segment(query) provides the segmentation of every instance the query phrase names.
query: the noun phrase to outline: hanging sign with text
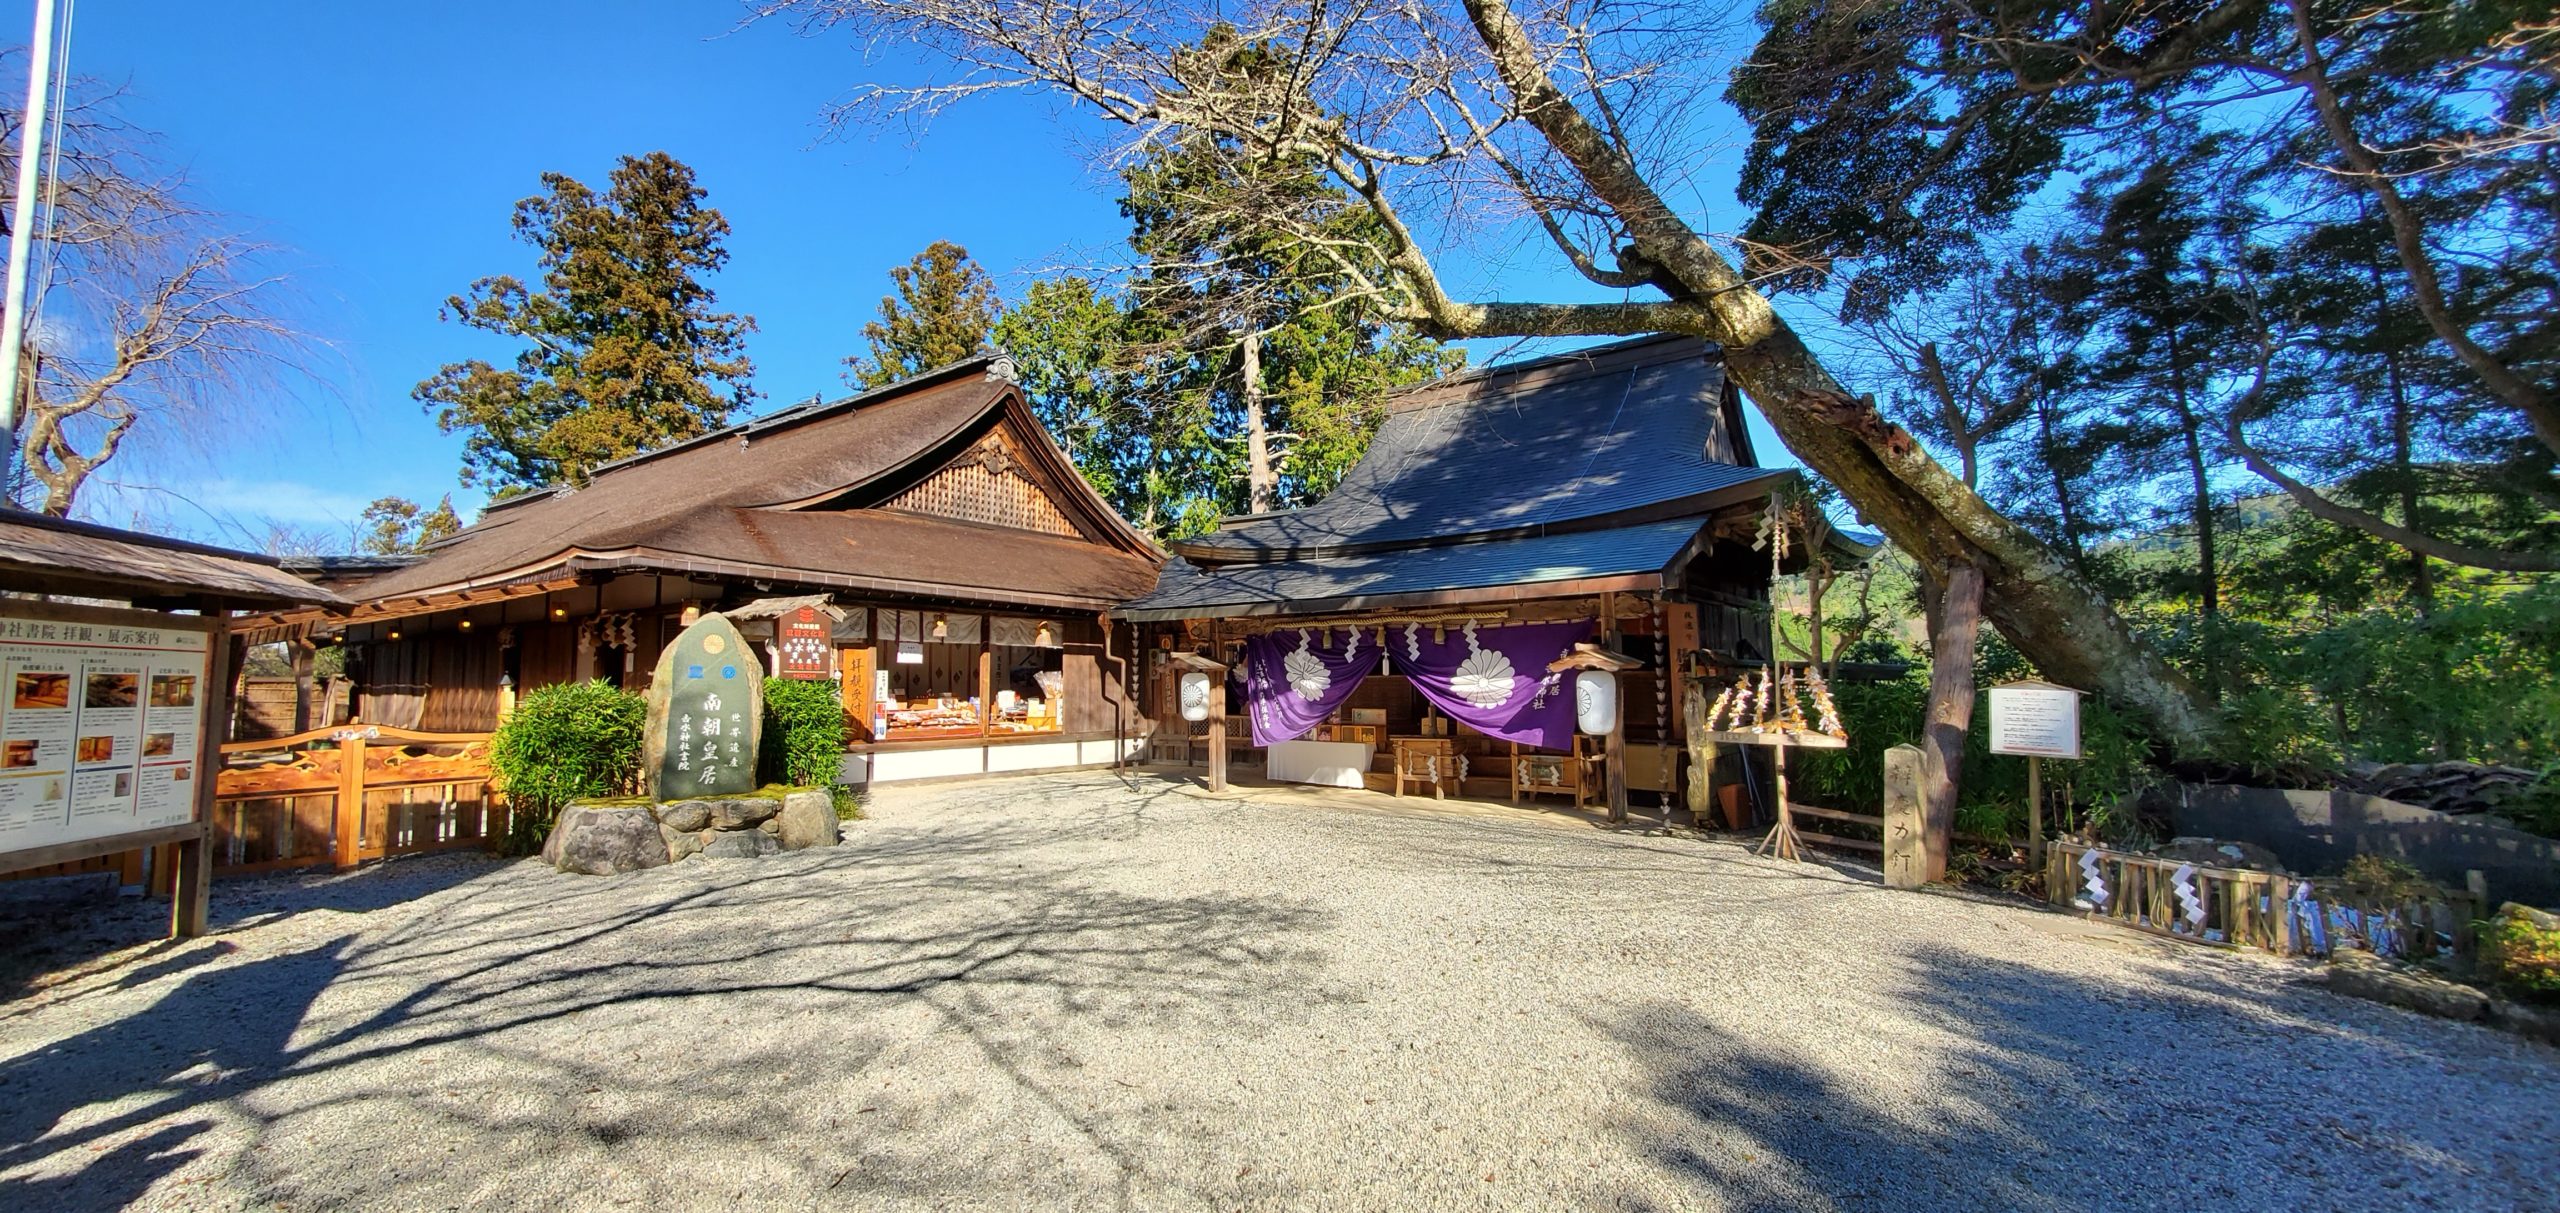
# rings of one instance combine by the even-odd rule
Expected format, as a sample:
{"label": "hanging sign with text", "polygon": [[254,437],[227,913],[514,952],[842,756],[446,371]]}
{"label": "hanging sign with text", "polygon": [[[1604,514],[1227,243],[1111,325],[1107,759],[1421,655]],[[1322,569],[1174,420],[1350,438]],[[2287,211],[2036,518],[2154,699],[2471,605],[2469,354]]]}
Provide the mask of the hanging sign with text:
{"label": "hanging sign with text", "polygon": [[1994,754],[2071,759],[2081,758],[2080,691],[2050,683],[2030,680],[1995,686],[1988,691],[1990,723],[1989,751]]}
{"label": "hanging sign with text", "polygon": [[777,622],[777,644],[780,654],[780,672],[784,677],[824,679],[833,672],[832,618],[809,606],[801,606],[783,614]]}
{"label": "hanging sign with text", "polygon": [[89,840],[183,824],[193,818],[208,654],[207,632],[191,628],[76,622],[0,616],[0,853]]}

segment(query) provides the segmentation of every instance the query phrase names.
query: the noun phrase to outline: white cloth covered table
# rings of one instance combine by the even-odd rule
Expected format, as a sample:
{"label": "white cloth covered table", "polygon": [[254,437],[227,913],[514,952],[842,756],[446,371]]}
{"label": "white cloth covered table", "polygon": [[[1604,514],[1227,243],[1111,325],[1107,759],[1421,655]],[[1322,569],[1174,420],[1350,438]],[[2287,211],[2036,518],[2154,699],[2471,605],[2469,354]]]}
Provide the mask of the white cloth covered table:
{"label": "white cloth covered table", "polygon": [[1370,769],[1374,755],[1373,746],[1355,742],[1331,742],[1300,739],[1276,743],[1266,748],[1266,775],[1273,781],[1297,782],[1348,788],[1365,787],[1364,776]]}

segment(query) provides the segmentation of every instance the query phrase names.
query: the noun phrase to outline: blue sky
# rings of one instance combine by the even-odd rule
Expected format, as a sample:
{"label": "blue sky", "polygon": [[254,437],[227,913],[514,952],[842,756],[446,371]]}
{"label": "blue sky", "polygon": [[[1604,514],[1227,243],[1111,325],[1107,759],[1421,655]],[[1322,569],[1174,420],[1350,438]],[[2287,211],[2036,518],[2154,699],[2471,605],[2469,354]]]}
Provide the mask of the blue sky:
{"label": "blue sky", "polygon": [[[690,164],[732,226],[731,264],[716,282],[722,306],[757,318],[750,346],[763,408],[842,389],[838,367],[887,288],[886,271],[938,237],[964,243],[1012,296],[1040,273],[1111,261],[1123,232],[1110,180],[1085,155],[1108,135],[1041,99],[1010,96],[960,107],[923,133],[829,135],[821,113],[855,84],[929,70],[906,57],[866,58],[840,37],[804,38],[777,24],[732,29],[736,9],[718,1],[450,0],[435,5],[242,3],[81,5],[69,55],[72,72],[125,88],[118,112],[162,138],[161,154],[187,171],[196,198],[282,251],[297,320],[321,346],[314,389],[243,405],[217,447],[141,451],[82,512],[100,521],[256,545],[272,524],[341,530],[366,501],[387,494],[429,500],[455,488],[461,440],[441,435],[408,392],[443,363],[476,356],[503,362],[511,347],[438,320],[440,301],[482,275],[529,272],[531,251],[509,236],[508,213],[549,169],[599,184],[617,156],[663,149]],[[1451,252],[1452,285],[1514,298],[1586,295],[1550,257],[1519,256],[1515,265]],[[1712,205],[1730,217],[1729,174],[1718,172]],[[1762,429],[1763,460],[1785,458]],[[478,495],[456,491],[467,517]]]}

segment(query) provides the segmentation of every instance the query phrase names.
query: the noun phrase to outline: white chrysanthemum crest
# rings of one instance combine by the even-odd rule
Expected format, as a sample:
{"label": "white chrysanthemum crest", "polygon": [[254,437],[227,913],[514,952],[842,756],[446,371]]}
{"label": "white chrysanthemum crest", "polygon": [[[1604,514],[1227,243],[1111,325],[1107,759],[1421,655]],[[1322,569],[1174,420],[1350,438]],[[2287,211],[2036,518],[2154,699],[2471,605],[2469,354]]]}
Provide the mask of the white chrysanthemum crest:
{"label": "white chrysanthemum crest", "polygon": [[1510,699],[1513,693],[1514,670],[1508,658],[1500,652],[1481,650],[1477,639],[1475,621],[1469,619],[1462,630],[1470,654],[1460,665],[1451,682],[1452,692],[1480,708],[1493,708]]}
{"label": "white chrysanthemum crest", "polygon": [[1301,644],[1298,650],[1288,654],[1283,661],[1284,674],[1289,684],[1302,698],[1312,702],[1319,701],[1330,687],[1332,676],[1319,657],[1310,651],[1312,643],[1311,630],[1300,629]]}

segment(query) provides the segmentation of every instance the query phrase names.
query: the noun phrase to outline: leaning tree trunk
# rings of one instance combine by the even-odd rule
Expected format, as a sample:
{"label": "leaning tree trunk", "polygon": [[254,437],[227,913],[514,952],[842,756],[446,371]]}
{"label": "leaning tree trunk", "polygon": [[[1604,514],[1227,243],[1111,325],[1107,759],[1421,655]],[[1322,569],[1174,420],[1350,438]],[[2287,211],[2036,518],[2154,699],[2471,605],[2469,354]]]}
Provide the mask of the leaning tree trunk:
{"label": "leaning tree trunk", "polygon": [[[2209,739],[2209,711],[2190,684],[2136,636],[2097,589],[2062,554],[1982,501],[1867,399],[1845,391],[1765,298],[1663,200],[1639,170],[1547,76],[1534,41],[1503,0],[1464,0],[1470,17],[1520,111],[1633,237],[1629,257],[1646,265],[1677,307],[1655,313],[1658,328],[1667,325],[1720,343],[1732,377],[1749,393],[1790,450],[1842,492],[1864,517],[1925,567],[1973,567],[1983,577],[1985,613],[2048,678],[2103,694],[2141,716],[2161,739],[2181,749],[2200,749]],[[1606,309],[1579,311],[1536,305],[1460,304],[1427,298],[1425,326],[1442,336],[1539,335],[1584,332],[1622,332]]]}
{"label": "leaning tree trunk", "polygon": [[1936,881],[1945,876],[1960,785],[1965,745],[1976,698],[1974,668],[1983,586],[1982,574],[1970,565],[1956,565],[1942,578],[1932,577],[1928,588],[1937,606],[1929,612],[1931,679],[1922,737],[1922,844],[1925,880]]}

